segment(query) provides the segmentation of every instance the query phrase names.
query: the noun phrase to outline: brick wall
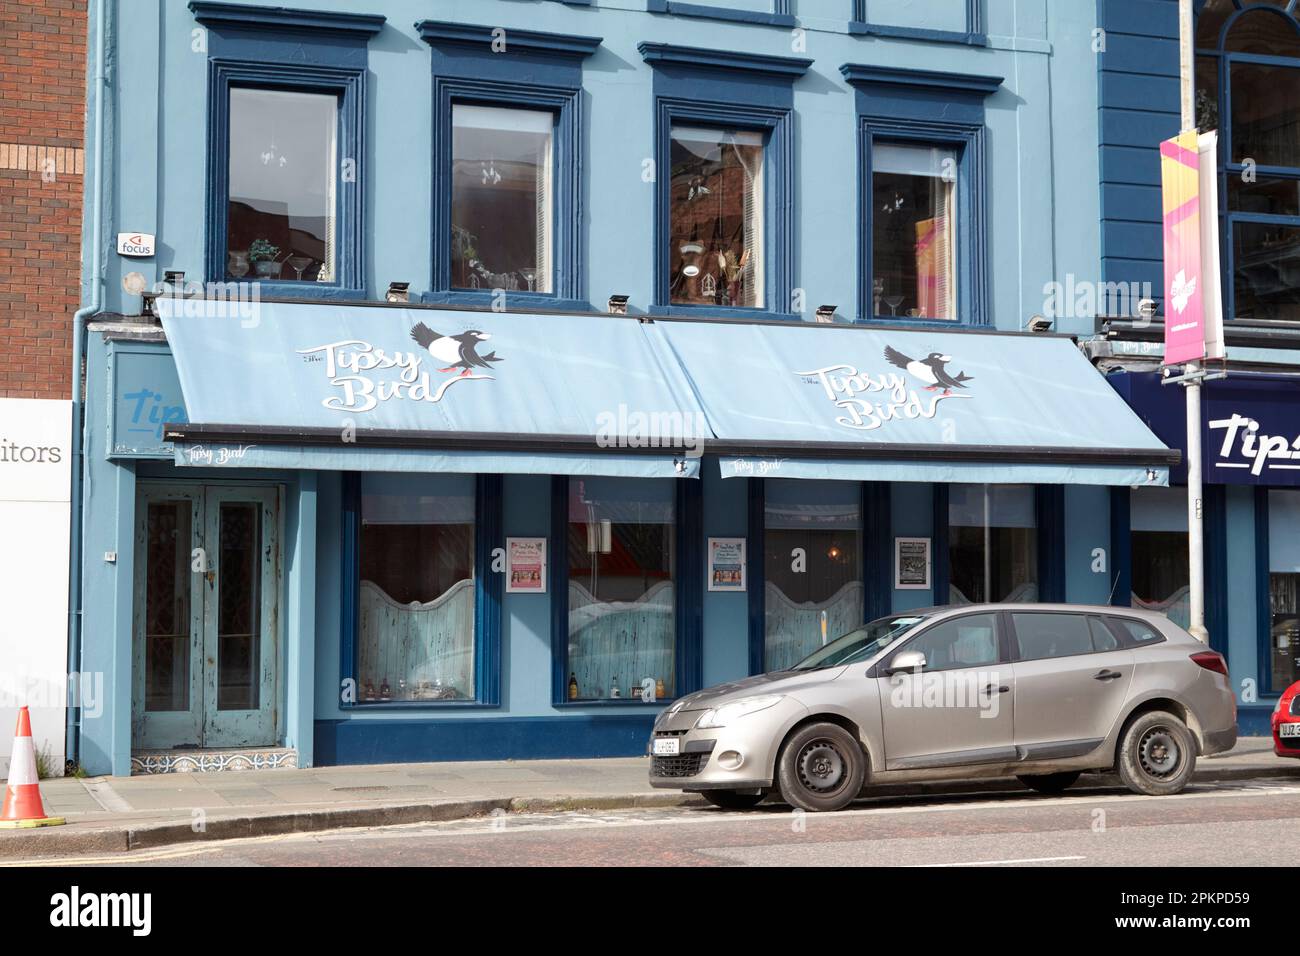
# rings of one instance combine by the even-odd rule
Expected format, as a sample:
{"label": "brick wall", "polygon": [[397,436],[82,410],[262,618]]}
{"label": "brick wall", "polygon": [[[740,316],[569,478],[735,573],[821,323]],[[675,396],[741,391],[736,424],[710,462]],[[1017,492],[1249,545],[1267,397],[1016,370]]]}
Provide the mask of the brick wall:
{"label": "brick wall", "polygon": [[83,140],[86,64],[86,0],[0,0],[0,397],[70,398],[71,319],[80,302],[80,246],[84,155]]}

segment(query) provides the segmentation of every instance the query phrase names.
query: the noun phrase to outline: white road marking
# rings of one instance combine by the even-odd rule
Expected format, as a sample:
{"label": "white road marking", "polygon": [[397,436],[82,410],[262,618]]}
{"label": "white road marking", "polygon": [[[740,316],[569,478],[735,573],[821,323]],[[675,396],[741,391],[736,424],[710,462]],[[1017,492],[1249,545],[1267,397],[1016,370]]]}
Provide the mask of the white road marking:
{"label": "white road marking", "polygon": [[1078,861],[1085,860],[1086,856],[1061,856],[1057,857],[1026,858],[983,861],[952,862],[921,864],[913,864],[912,868],[935,868],[958,867],[989,866],[1055,862]]}
{"label": "white road marking", "polygon": [[[636,816],[622,815],[627,811],[609,811],[606,816],[587,811],[481,817],[468,820],[415,823],[382,827],[347,828],[186,844],[152,850],[88,857],[0,860],[0,868],[18,866],[52,866],[114,864],[168,859],[277,842],[321,841],[340,838],[409,839],[416,830],[421,837],[447,837],[591,829],[595,827],[620,828],[673,825],[766,823],[787,827],[792,811],[759,810],[735,812],[666,808],[657,811],[641,809]],[[806,815],[809,826],[820,820],[940,812],[958,813],[1031,807],[1094,806],[1099,803],[1178,801],[1232,797],[1265,797],[1300,793],[1300,786],[1222,783],[1205,785],[1172,796],[1149,796],[1134,794],[1089,794],[1085,789],[1069,796],[1046,798],[1029,795],[1007,799],[962,802],[959,796],[946,802],[918,805],[871,807]]]}

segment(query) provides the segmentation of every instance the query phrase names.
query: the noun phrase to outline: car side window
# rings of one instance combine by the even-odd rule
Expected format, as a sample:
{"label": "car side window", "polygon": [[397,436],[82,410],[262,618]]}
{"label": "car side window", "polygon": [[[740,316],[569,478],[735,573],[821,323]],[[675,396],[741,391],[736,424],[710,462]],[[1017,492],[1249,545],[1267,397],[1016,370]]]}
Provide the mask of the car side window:
{"label": "car side window", "polygon": [[1013,613],[1012,618],[1019,647],[1021,660],[1049,659],[1093,653],[1093,641],[1087,619],[1084,615],[1067,613],[1039,612]]}
{"label": "car side window", "polygon": [[997,664],[999,656],[994,614],[974,614],[940,622],[905,644],[900,650],[922,652],[926,661],[925,671],[938,671]]}
{"label": "car side window", "polygon": [[1108,622],[1122,634],[1127,636],[1127,640],[1131,645],[1138,646],[1157,643],[1165,640],[1164,636],[1154,627],[1142,621],[1130,618],[1108,617]]}
{"label": "car side window", "polygon": [[1100,618],[1089,617],[1088,621],[1092,639],[1093,650],[1097,652],[1113,651],[1120,649],[1120,642],[1117,636],[1104,624]]}

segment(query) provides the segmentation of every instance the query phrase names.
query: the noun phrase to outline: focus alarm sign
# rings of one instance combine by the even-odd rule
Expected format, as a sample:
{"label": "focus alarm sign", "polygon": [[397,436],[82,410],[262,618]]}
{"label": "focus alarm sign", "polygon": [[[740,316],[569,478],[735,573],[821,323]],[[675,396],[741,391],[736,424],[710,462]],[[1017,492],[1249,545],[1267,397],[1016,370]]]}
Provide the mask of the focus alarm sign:
{"label": "focus alarm sign", "polygon": [[136,233],[119,233],[117,241],[117,251],[119,255],[130,257],[152,257],[155,253],[155,236],[150,234]]}

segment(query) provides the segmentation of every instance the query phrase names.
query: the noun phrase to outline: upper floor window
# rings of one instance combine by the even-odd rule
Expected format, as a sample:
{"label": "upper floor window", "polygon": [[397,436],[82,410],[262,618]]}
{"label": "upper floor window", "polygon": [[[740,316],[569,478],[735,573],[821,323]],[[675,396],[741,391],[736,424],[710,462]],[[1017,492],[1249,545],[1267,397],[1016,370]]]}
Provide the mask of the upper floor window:
{"label": "upper floor window", "polygon": [[550,293],[553,289],[553,166],[555,114],[549,112],[455,103],[452,113],[451,287],[458,289],[498,289]]}
{"label": "upper floor window", "polygon": [[764,135],[760,132],[675,125],[671,132],[671,179],[669,257],[671,265],[670,296],[673,304],[732,306],[748,308],[763,308],[764,223],[763,196]]}
{"label": "upper floor window", "polygon": [[334,281],[337,243],[338,96],[326,93],[239,87],[230,89],[228,157],[229,181],[226,221],[226,276],[240,281],[251,274],[258,279],[326,283]]}
{"label": "upper floor window", "polygon": [[383,15],[313,11],[191,0],[189,8],[208,32],[208,132],[207,220],[204,271],[210,281],[259,281],[263,297],[364,298],[365,108],[369,41],[385,28]]}
{"label": "upper floor window", "polygon": [[873,314],[947,320],[956,319],[957,153],[952,149],[876,142],[872,149],[872,234]]}
{"label": "upper floor window", "polygon": [[1223,227],[1225,313],[1232,318],[1300,321],[1300,284],[1295,281],[1296,255],[1300,245],[1300,11],[1295,0],[1205,0],[1198,16],[1196,39],[1196,122],[1199,129],[1219,131],[1225,185]]}

